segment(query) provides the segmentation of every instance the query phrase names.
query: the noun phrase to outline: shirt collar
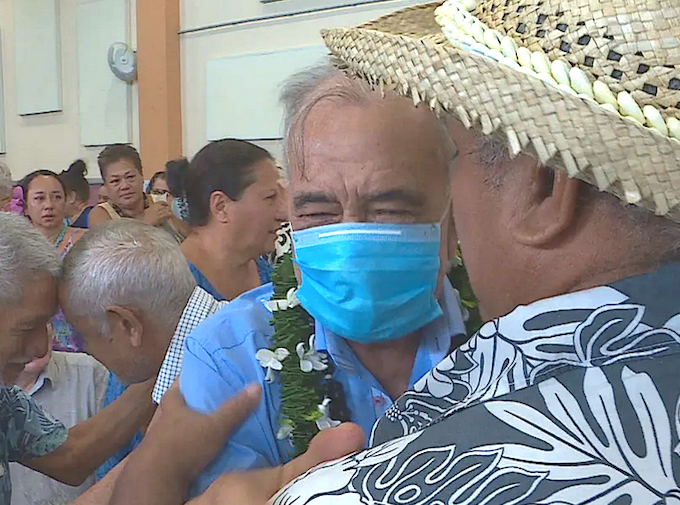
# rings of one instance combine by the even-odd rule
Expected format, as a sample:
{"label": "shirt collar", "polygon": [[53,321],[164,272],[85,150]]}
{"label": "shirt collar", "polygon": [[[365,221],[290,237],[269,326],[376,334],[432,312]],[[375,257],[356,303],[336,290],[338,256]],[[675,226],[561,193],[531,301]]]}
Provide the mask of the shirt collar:
{"label": "shirt collar", "polygon": [[227,303],[218,301],[206,291],[199,287],[195,287],[187,303],[181,316],[175,331],[174,337],[184,337],[193,331],[194,328],[210,314],[216,312],[216,309]]}
{"label": "shirt collar", "polygon": [[[615,308],[624,302],[632,306],[645,307],[644,316],[639,324],[648,328],[668,324],[668,318],[677,314],[677,301],[680,297],[680,283],[676,282],[680,275],[680,263],[672,263],[652,272],[620,280],[607,285],[555,296],[537,301],[528,305],[519,306],[508,314],[484,324],[476,336],[461,347],[461,351],[465,352],[475,347],[477,339],[490,339],[497,335],[502,335],[505,341],[512,344],[525,346],[529,342],[537,343],[540,339],[553,338],[553,343],[559,345],[571,344],[577,329],[584,323],[581,316],[583,312],[598,310],[605,312],[608,306]],[[573,356],[565,354],[565,359],[576,360]]]}
{"label": "shirt collar", "polygon": [[[438,363],[448,354],[453,337],[460,335],[466,332],[459,299],[449,280],[445,279],[439,301],[443,315],[425,326],[420,330],[421,336],[419,347],[419,352],[424,351],[429,355],[433,364]],[[337,366],[355,374],[359,368],[357,358],[345,340],[322,326],[319,322],[315,320],[315,343],[317,351],[326,352]]]}
{"label": "shirt collar", "polygon": [[27,393],[30,397],[35,394],[48,384],[55,390],[58,386],[59,377],[58,368],[53,358],[51,358],[47,366],[39,376],[34,384]]}

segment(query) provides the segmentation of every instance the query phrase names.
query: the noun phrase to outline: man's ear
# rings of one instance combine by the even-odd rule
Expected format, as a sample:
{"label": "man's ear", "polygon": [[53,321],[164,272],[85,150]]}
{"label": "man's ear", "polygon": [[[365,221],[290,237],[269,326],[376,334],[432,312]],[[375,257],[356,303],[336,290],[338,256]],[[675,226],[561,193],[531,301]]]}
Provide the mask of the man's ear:
{"label": "man's ear", "polygon": [[576,179],[572,179],[563,171],[544,168],[533,162],[520,167],[515,174],[513,189],[524,196],[516,197],[517,207],[511,221],[512,233],[519,242],[525,245],[533,247],[543,247],[557,240],[570,230],[577,218],[577,207],[581,182]]}
{"label": "man's ear", "polygon": [[107,308],[107,321],[112,335],[125,335],[132,347],[137,348],[141,346],[143,341],[143,325],[141,317],[138,312],[128,308],[116,305]]}
{"label": "man's ear", "polygon": [[233,201],[226,194],[221,191],[215,191],[210,196],[209,203],[211,216],[221,223],[228,223],[231,219],[230,213]]}

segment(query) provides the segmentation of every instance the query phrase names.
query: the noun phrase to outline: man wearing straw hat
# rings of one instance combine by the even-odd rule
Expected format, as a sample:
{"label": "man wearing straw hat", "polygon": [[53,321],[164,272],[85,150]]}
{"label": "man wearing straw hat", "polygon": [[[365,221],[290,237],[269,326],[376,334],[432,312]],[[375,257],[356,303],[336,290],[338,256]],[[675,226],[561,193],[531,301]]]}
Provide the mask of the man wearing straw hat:
{"label": "man wearing straw hat", "polygon": [[[671,1],[600,1],[450,0],[443,5],[427,4],[393,14],[361,28],[325,31],[324,39],[345,70],[381,89],[395,89],[417,103],[425,102],[445,120],[459,152],[450,175],[454,218],[471,281],[488,321],[468,343],[455,351],[397,402],[376,424],[369,449],[311,470],[274,496],[275,504],[464,503],[679,503],[680,499],[680,388],[677,378],[680,357],[680,122],[680,7]],[[287,475],[276,468],[267,473],[222,476],[201,500],[208,503],[264,503]]]}

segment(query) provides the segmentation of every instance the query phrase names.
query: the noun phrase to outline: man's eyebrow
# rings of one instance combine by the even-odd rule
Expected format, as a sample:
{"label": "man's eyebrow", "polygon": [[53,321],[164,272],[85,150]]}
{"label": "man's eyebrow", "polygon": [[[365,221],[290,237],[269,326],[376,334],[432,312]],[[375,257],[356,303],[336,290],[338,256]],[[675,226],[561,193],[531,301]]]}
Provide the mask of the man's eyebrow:
{"label": "man's eyebrow", "polygon": [[365,199],[367,203],[403,203],[413,207],[421,207],[425,205],[426,201],[426,196],[422,193],[406,189],[394,189],[385,191],[368,194]]}
{"label": "man's eyebrow", "polygon": [[334,195],[330,193],[320,192],[305,192],[299,194],[295,196],[293,200],[295,208],[300,208],[308,204],[313,203],[338,203],[338,199]]}

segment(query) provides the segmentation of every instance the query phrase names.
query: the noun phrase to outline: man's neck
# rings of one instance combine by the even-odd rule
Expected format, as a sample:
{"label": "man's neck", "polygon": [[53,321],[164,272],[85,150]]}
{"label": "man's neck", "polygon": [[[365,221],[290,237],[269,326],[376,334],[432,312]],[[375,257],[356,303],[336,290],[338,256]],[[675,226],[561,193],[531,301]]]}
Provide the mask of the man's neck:
{"label": "man's neck", "polygon": [[382,342],[367,344],[346,340],[349,346],[363,365],[378,381],[393,401],[400,397],[408,388],[420,340],[420,332],[416,332],[398,339]]}

